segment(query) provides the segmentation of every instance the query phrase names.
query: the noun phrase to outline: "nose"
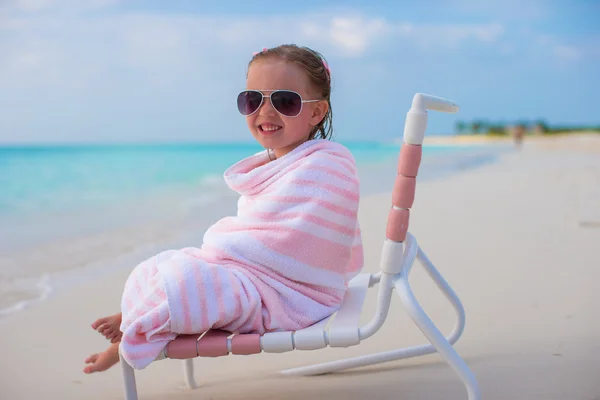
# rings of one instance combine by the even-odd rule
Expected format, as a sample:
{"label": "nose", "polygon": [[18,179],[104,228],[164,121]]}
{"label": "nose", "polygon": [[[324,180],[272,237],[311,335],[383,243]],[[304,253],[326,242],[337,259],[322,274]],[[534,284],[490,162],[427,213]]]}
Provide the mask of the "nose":
{"label": "nose", "polygon": [[269,96],[265,96],[261,105],[258,111],[259,115],[263,115],[267,116],[274,115],[275,111],[272,105],[271,100]]}

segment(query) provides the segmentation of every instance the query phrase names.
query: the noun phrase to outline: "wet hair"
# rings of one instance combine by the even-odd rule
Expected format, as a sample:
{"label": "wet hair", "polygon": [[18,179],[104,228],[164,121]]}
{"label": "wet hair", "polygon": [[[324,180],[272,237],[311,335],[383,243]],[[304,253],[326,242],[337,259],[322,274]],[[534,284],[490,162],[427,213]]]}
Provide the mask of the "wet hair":
{"label": "wet hair", "polygon": [[321,99],[326,100],[328,104],[328,110],[326,114],[319,124],[314,127],[309,136],[309,140],[317,138],[328,139],[332,139],[332,110],[330,98],[331,92],[331,77],[324,57],[318,52],[307,47],[300,47],[294,44],[287,44],[268,49],[264,49],[260,52],[254,54],[253,58],[249,61],[248,68],[254,62],[258,60],[274,57],[299,66],[305,71],[312,87],[316,90]]}

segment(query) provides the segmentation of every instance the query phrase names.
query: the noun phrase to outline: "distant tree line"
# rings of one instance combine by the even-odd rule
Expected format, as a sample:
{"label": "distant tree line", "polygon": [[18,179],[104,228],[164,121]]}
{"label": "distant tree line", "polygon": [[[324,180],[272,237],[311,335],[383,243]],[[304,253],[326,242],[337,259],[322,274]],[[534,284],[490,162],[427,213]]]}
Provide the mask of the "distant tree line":
{"label": "distant tree line", "polygon": [[508,135],[512,133],[515,128],[522,128],[526,132],[532,134],[553,134],[574,132],[589,131],[600,133],[600,126],[550,126],[545,120],[527,121],[517,121],[512,123],[496,122],[492,122],[482,119],[477,119],[470,122],[460,120],[456,122],[455,127],[456,134],[476,134],[499,135]]}

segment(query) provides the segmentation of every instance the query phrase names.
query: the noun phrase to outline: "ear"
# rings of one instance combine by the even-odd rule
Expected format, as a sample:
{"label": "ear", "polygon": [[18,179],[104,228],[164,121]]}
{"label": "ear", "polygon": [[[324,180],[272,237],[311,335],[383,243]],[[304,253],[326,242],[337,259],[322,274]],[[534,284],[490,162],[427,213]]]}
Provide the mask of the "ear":
{"label": "ear", "polygon": [[316,103],[314,107],[311,115],[310,124],[312,126],[316,126],[323,121],[329,109],[329,104],[325,99]]}

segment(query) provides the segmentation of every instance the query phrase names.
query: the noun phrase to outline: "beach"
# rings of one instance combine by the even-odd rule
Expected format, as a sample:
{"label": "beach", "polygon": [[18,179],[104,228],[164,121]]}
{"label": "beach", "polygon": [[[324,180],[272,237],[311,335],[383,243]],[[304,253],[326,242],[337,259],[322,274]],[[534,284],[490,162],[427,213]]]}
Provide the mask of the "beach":
{"label": "beach", "polygon": [[[600,400],[599,357],[600,322],[595,304],[600,304],[600,253],[597,249],[600,237],[600,134],[526,138],[523,148],[501,152],[495,161],[472,166],[438,178],[419,181],[409,230],[461,299],[466,309],[466,330],[455,347],[477,376],[485,400]],[[136,373],[140,399],[368,399],[466,399],[466,392],[456,374],[436,355],[391,362],[318,377],[281,377],[278,370],[423,343],[425,339],[395,298],[384,328],[356,347],[195,360],[196,378],[202,387],[192,391],[184,387],[181,360],[162,360]],[[90,353],[103,350],[107,342],[89,326],[97,317],[118,312],[122,287],[130,271],[122,265],[133,265],[151,250],[142,248],[115,260],[114,271],[76,282],[37,304],[0,318],[0,399],[123,399],[120,367],[88,376],[82,373],[83,361]],[[361,199],[360,219],[365,249],[365,272],[377,272],[391,196],[390,189],[374,190]],[[453,310],[417,265],[411,279],[417,298],[441,330],[449,333],[454,323]],[[370,320],[376,304],[376,290],[370,291],[362,318],[365,323]],[[186,237],[165,237],[164,247],[185,246]],[[55,263],[70,262],[57,254]],[[190,231],[189,237],[198,237],[197,231]],[[394,161],[389,168],[393,177]]]}

